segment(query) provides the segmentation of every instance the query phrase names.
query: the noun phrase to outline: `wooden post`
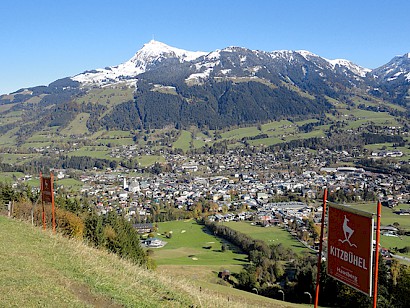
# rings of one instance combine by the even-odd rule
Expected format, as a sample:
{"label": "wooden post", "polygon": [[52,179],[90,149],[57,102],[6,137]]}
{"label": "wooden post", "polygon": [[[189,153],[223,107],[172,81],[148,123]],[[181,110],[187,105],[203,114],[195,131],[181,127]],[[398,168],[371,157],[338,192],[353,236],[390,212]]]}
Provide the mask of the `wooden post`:
{"label": "wooden post", "polygon": [[[43,196],[41,196],[42,202],[42,216],[43,230],[47,229],[46,228],[45,210],[44,199],[43,201]],[[43,186],[42,174],[40,171],[40,191],[41,195],[42,195],[44,187]]]}
{"label": "wooden post", "polygon": [[379,253],[380,232],[381,208],[381,202],[379,201],[377,205],[377,219],[376,240],[375,256],[374,269],[374,276],[373,291],[373,308],[377,308],[377,304],[378,284],[378,273]]}
{"label": "wooden post", "polygon": [[56,232],[56,227],[55,210],[54,196],[53,183],[53,173],[50,173],[51,190],[51,194],[52,210],[52,228],[54,235]]}
{"label": "wooden post", "polygon": [[8,206],[8,217],[11,217],[12,209],[12,203],[13,202],[9,201]]}
{"label": "wooden post", "polygon": [[42,216],[43,230],[46,230],[46,223],[45,210],[45,206],[43,201],[42,203]]}
{"label": "wooden post", "polygon": [[321,267],[322,251],[323,247],[324,227],[325,220],[326,214],[327,191],[327,190],[327,188],[326,187],[324,191],[323,202],[323,209],[322,213],[321,230],[319,246],[319,252],[317,266],[316,288],[314,308],[318,308],[319,288],[320,275]]}

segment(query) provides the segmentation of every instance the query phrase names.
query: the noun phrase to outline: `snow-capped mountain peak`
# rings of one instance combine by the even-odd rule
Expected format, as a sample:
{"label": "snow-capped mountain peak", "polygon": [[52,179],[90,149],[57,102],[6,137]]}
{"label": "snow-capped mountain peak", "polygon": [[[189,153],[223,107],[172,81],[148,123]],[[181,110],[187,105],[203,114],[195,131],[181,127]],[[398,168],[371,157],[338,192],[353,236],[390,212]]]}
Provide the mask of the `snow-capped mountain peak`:
{"label": "snow-capped mountain peak", "polygon": [[399,79],[403,78],[408,82],[410,82],[410,53],[407,53],[401,56],[396,56],[390,61],[386,64],[372,71],[372,73],[375,77],[379,79],[383,79],[389,82]]}
{"label": "snow-capped mountain peak", "polygon": [[144,45],[143,48],[136,53],[130,60],[131,62],[135,62],[139,60],[148,60],[157,59],[161,57],[165,56],[169,58],[177,58],[181,61],[191,61],[199,57],[208,54],[200,51],[194,52],[173,47],[158,41],[152,40]]}
{"label": "snow-capped mountain peak", "polygon": [[194,52],[176,48],[154,40],[147,43],[129,60],[119,65],[115,66],[107,67],[103,69],[98,69],[82,73],[71,78],[72,79],[86,85],[91,85],[95,84],[101,86],[103,85],[126,81],[130,83],[134,83],[136,79],[136,76],[147,71],[156,64],[166,59],[176,58],[180,62],[191,61],[207,54],[206,52]]}

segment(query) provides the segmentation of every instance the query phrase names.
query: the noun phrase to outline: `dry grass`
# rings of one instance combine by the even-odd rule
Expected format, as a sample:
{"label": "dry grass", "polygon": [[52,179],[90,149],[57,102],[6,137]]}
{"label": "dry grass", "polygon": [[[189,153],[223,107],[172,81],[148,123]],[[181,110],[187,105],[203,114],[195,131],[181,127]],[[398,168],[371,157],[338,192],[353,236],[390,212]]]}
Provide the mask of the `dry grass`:
{"label": "dry grass", "polygon": [[43,231],[26,223],[0,217],[0,248],[1,252],[0,257],[0,307],[14,307],[118,307],[122,306],[131,307],[258,307],[266,305],[277,307],[295,307],[294,305],[271,300],[256,301],[252,298],[238,297],[217,292],[203,288],[200,292],[198,286],[190,280],[144,269],[105,251],[93,249],[76,240],[70,240],[59,235],[54,235],[47,231]]}

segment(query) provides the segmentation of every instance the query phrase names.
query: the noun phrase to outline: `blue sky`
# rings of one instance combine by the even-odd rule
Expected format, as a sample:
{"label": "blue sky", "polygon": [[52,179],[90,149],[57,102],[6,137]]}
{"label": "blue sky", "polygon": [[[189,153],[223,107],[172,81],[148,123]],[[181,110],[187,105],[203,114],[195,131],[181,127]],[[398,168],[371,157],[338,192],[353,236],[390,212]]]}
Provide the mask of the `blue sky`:
{"label": "blue sky", "polygon": [[330,59],[344,58],[367,68],[373,68],[383,65],[395,56],[410,52],[410,1],[406,0],[354,0],[309,0],[254,0],[250,1],[240,0],[148,0],[144,1],[132,0],[72,0],[68,1],[48,0],[1,0],[0,5],[0,57],[1,61],[0,78],[0,93],[4,94],[26,87],[48,84],[57,79],[78,74],[86,70],[119,64],[129,59],[147,42],[154,38],[171,46],[194,51],[210,51],[230,46],[237,46],[268,51],[287,49],[292,50],[304,49]]}

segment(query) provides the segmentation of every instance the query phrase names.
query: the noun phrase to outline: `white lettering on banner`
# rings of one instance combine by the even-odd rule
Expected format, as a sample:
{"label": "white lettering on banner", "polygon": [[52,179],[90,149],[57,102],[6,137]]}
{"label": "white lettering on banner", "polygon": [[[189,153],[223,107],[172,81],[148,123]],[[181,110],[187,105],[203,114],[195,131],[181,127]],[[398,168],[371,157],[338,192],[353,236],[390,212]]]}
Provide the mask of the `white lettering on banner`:
{"label": "white lettering on banner", "polygon": [[366,270],[367,270],[366,261],[365,259],[350,252],[345,251],[331,245],[330,250],[330,254],[344,261]]}
{"label": "white lettering on banner", "polygon": [[337,272],[341,274],[350,278],[351,279],[357,284],[358,280],[358,277],[354,275],[349,272],[344,270],[339,267],[337,267]]}

